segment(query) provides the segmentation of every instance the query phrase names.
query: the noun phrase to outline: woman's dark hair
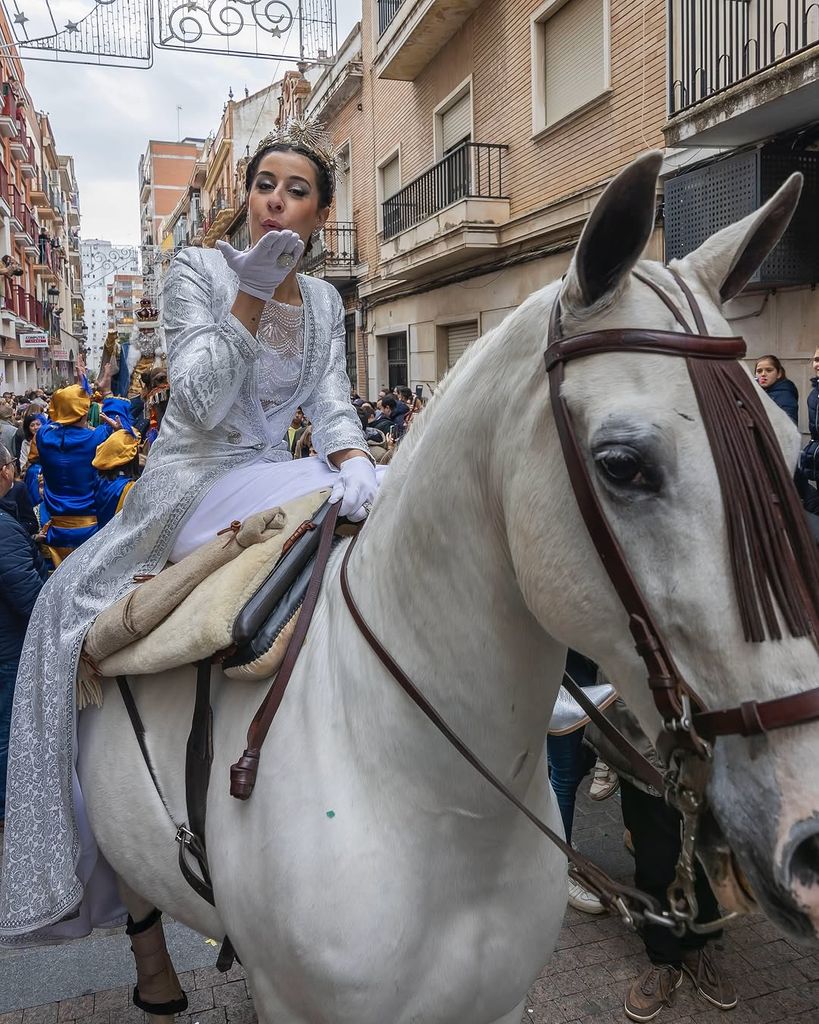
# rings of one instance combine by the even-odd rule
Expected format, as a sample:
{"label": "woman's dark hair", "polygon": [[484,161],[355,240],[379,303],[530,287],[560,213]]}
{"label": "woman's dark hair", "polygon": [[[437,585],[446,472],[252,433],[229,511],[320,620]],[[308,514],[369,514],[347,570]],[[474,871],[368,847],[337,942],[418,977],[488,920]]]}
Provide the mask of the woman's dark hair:
{"label": "woman's dark hair", "polygon": [[23,430],[24,438],[30,442],[33,438],[33,432],[31,429],[31,424],[40,414],[39,410],[38,412],[25,414],[23,421]]}
{"label": "woman's dark hair", "polygon": [[261,162],[269,154],[279,152],[292,152],[303,156],[310,160],[315,169],[317,185],[319,196],[319,208],[329,207],[333,200],[335,185],[331,171],[321,161],[313,151],[306,147],[287,143],[274,143],[257,152],[250,161],[247,167],[245,181],[247,193],[251,190]]}
{"label": "woman's dark hair", "polygon": [[755,368],[764,360],[770,361],[780,375],[782,379],[786,379],[786,372],[781,362],[778,357],[772,354],[766,354],[757,358],[754,364]]}

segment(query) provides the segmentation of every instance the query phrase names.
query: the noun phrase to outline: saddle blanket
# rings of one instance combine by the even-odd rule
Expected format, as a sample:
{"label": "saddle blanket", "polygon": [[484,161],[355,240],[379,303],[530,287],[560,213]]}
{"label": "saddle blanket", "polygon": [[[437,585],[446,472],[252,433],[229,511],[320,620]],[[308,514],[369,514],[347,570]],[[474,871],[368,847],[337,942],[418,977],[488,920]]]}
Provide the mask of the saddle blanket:
{"label": "saddle blanket", "polygon": [[[194,663],[232,647],[234,620],[251,597],[256,593],[282,555],[285,544],[303,522],[311,520],[331,492],[324,489],[233,524],[208,542],[139,587],[98,617],[86,636],[84,660],[98,676],[110,678],[120,675],[152,674]],[[101,703],[101,692],[96,691],[83,673],[80,694],[88,702]],[[279,666],[266,662],[266,679]]]}

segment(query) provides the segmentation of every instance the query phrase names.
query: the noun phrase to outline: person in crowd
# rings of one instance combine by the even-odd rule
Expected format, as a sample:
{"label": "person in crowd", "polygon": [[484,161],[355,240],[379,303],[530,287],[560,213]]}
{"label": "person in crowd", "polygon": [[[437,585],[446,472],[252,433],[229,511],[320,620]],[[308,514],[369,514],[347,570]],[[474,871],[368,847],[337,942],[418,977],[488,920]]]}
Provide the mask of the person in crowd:
{"label": "person in crowd", "polygon": [[30,449],[38,431],[43,424],[47,422],[47,417],[42,413],[36,412],[27,412],[23,419],[22,425],[23,439],[20,447],[20,451],[18,461],[19,468],[21,473],[25,474],[26,469],[29,458]]}
{"label": "person in crowd", "polygon": [[4,445],[9,451],[14,452],[18,427],[14,419],[14,408],[10,402],[4,402],[0,404],[0,443]]}
{"label": "person in crowd", "polygon": [[[587,746],[583,744],[584,729],[582,727],[563,735],[549,735],[547,739],[547,759],[551,784],[556,796],[567,842],[571,844],[577,789],[593,764],[594,759]],[[584,687],[595,684],[597,676],[597,667],[594,662],[573,650],[568,650],[565,673],[577,684]],[[603,914],[605,909],[599,899],[578,882],[569,877],[569,904],[576,909],[589,914]]]}
{"label": "person in crowd", "polygon": [[[711,1006],[724,1010],[732,1009],[738,1003],[735,987],[719,966],[708,947],[710,943],[721,939],[721,930],[703,934],[687,930],[680,938],[667,927],[647,922],[641,931],[648,964],[630,986],[624,1000],[624,1011],[631,1020],[642,1022],[653,1020],[672,1005],[677,990],[687,975],[693,983],[697,994]],[[679,813],[665,801],[663,795],[634,775],[632,766],[593,723],[586,728],[586,739],[608,765],[619,773],[623,821],[628,833],[635,862],[634,885],[655,898],[662,909],[669,910],[667,891],[674,878],[681,847],[681,819]],[[623,701],[618,699],[604,712],[610,721],[653,766],[662,772],[664,767],[656,751]],[[695,895],[699,910],[696,922],[703,924],[717,920],[720,914],[718,904],[699,861],[695,860],[696,870]]]}
{"label": "person in crowd", "polygon": [[96,506],[96,473],[92,464],[97,449],[120,424],[101,413],[103,423],[93,430],[88,427],[87,416],[90,406],[90,395],[81,385],[71,385],[55,392],[50,407],[50,420],[38,430],[37,443],[43,479],[43,500],[45,515],[46,541],[56,566],[97,531]]}
{"label": "person in crowd", "polygon": [[811,389],[807,396],[808,426],[810,438],[801,453],[799,463],[799,476],[800,490],[804,501],[816,502],[816,491],[815,486],[809,486],[819,484],[819,348],[817,348],[812,358],[812,365],[813,375],[810,380]]}
{"label": "person in crowd", "polygon": [[781,361],[775,355],[767,354],[759,358],[756,363],[755,372],[756,379],[760,386],[773,401],[788,414],[794,423],[798,425],[798,411],[799,397],[797,388],[792,381],[788,379]]}
{"label": "person in crowd", "polygon": [[20,479],[15,479],[7,493],[0,500],[0,509],[15,518],[31,537],[38,534],[40,528],[33,501],[24,480]]}
{"label": "person in crowd", "polygon": [[[0,507],[0,830],[4,826],[5,812],[7,762],[13,698],[19,661],[29,618],[41,588],[47,577],[47,569],[31,537],[14,517]],[[14,460],[11,452],[0,443],[0,500],[6,497],[14,482]]]}
{"label": "person in crowd", "polygon": [[128,429],[119,429],[110,435],[97,449],[91,465],[97,470],[98,477],[96,483],[96,513],[98,529],[102,529],[121,508],[126,496],[132,487],[139,474],[139,435]]}
{"label": "person in crowd", "polygon": [[146,447],[149,451],[158,435],[169,402],[170,392],[167,371],[161,367],[155,367],[149,373],[149,389],[145,398],[144,413],[147,417]]}
{"label": "person in crowd", "polygon": [[[38,707],[37,717],[17,713],[11,740],[15,771],[9,779],[10,791],[26,796],[11,802],[0,904],[0,930],[5,926],[7,907],[14,906],[17,932],[33,926],[33,907],[40,905],[39,922],[57,906],[61,917],[77,908],[81,891],[70,855],[33,881],[25,851],[38,841],[62,847],[81,811],[82,791],[74,769],[74,750],[70,729],[62,744],[45,740],[43,722],[68,721],[82,637],[97,614],[134,586],[134,574],[158,573],[168,561],[179,561],[229,523],[328,486],[342,516],[363,521],[377,492],[378,478],[350,398],[345,359],[345,311],[338,291],[327,281],[297,272],[303,251],[329,214],[334,192],[334,154],[315,143],[315,130],[297,120],[262,140],[246,167],[248,247],[241,252],[223,241],[214,249],[188,247],[175,256],[162,282],[170,391],[160,432],[119,514],[85,544],[81,557],[69,557],[49,579],[47,597],[34,608],[21,659],[17,687],[26,694],[19,707]],[[57,431],[74,431],[88,409],[69,388],[70,396],[54,394],[57,424],[42,427],[37,440],[46,480],[45,502],[52,496],[43,433],[50,432],[57,450]],[[311,421],[315,458],[293,460],[287,448],[286,431],[299,405]],[[27,766],[34,757],[37,777],[64,780],[60,793],[33,785]],[[80,517],[87,511],[78,500],[73,508],[48,511]]]}
{"label": "person in crowd", "polygon": [[296,411],[287,432],[288,448],[291,454],[295,454],[296,445],[308,425],[303,411],[300,406]]}
{"label": "person in crowd", "polygon": [[28,451],[28,455],[23,470],[22,478],[33,508],[37,510],[42,501],[42,470],[35,436],[31,441]]}
{"label": "person in crowd", "polygon": [[387,394],[379,401],[380,411],[372,425],[386,434],[390,434],[397,440],[402,436],[404,428],[404,419],[408,408],[403,402],[399,403],[393,394]]}

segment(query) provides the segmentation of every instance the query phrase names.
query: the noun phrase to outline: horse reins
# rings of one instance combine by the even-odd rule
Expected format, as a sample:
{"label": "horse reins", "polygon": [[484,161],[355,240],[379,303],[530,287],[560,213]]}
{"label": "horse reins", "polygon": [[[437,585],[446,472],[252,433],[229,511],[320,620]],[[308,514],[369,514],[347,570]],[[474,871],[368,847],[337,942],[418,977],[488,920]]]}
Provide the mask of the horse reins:
{"label": "horse reins", "polygon": [[[608,909],[616,911],[629,927],[647,921],[667,927],[679,935],[687,929],[704,932],[717,930],[733,914],[714,922],[697,924],[694,854],[700,819],[705,809],[705,789],[709,778],[713,741],[717,736],[758,734],[819,719],[819,688],[762,702],[751,700],[732,708],[710,711],[677,667],[605,515],[590,476],[562,388],[566,364],[575,359],[603,353],[640,352],[685,358],[693,379],[695,361],[717,362],[729,374],[745,376],[737,361],[747,353],[743,338],[710,337],[697,301],[682,278],[671,267],[669,271],[688,302],[699,334],[694,332],[672,299],[658,284],[634,270],[633,275],[656,294],[673,315],[683,332],[625,329],[596,331],[564,339],[559,298],[555,300],[550,318],[545,365],[549,377],[552,408],[569,478],[587,531],[629,619],[629,626],[668,740],[668,749],[662,752],[671,766],[663,778],[574,685],[570,691],[619,749],[625,753],[636,775],[656,789],[658,784],[682,815],[681,848],[675,880],[669,888],[670,913],[645,892],[621,885],[569,845],[530,810],[466,745],[434,708],[370,629],[352,594],[347,570],[356,537],[349,543],[340,568],[341,589],[354,622],[381,663],[458,753],[568,857],[570,875],[594,892]],[[816,587],[802,587],[798,595],[810,605],[806,618],[810,628],[794,635],[809,635],[817,643]],[[748,386],[737,405],[758,402],[757,420],[742,424],[752,428],[766,418],[756,391]],[[798,537],[799,550],[816,560],[815,548]],[[798,534],[800,521],[788,523]],[[701,411],[704,401],[697,390]]]}

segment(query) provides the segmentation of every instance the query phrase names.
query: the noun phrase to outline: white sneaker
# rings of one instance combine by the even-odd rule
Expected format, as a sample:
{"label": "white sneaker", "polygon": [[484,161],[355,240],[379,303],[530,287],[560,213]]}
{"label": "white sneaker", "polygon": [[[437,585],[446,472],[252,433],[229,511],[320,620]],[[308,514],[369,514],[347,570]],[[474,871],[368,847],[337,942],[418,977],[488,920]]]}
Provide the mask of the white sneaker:
{"label": "white sneaker", "polygon": [[611,796],[619,788],[619,777],[615,771],[598,758],[595,766],[593,778],[589,791],[589,795],[592,800],[601,801]]}
{"label": "white sneaker", "polygon": [[568,904],[575,909],[582,912],[595,915],[605,913],[605,907],[595,895],[573,879],[570,876],[568,880],[569,892]]}

